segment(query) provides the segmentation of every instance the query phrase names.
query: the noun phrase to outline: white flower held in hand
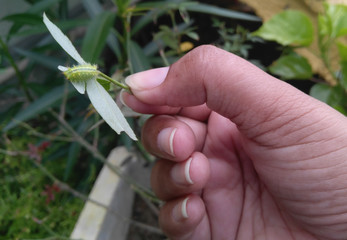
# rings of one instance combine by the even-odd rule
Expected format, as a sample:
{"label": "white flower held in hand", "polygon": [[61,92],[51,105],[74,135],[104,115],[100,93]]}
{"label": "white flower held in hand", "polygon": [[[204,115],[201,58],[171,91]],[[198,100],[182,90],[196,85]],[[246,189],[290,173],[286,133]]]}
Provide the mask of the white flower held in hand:
{"label": "white flower held in hand", "polygon": [[97,66],[85,62],[79,54],[69,39],[63,34],[61,30],[48,19],[45,13],[43,15],[43,21],[53,37],[64,50],[74,59],[78,62],[78,65],[71,68],[69,68],[62,66],[58,66],[58,69],[62,71],[67,78],[73,85],[79,93],[84,94],[86,90],[93,106],[110,127],[115,130],[118,134],[123,131],[133,140],[137,140],[136,136],[123,115],[121,111],[110,95],[108,93],[97,80],[97,77],[100,76],[124,88],[128,87],[114,80],[97,70]]}

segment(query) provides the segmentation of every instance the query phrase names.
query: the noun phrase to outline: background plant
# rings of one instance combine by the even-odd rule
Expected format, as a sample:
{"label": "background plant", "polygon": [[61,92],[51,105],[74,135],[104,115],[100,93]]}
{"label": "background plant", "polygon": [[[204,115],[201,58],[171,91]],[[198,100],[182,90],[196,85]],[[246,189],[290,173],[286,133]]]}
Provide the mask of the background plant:
{"label": "background plant", "polygon": [[[289,10],[283,12],[275,15],[260,28],[254,34],[267,40],[276,41],[284,46],[283,55],[269,67],[269,71],[285,80],[294,79],[310,79],[317,82],[311,89],[310,94],[314,97],[330,105],[346,115],[347,113],[347,60],[347,43],[346,39],[347,31],[347,5],[340,5],[324,4],[324,12],[317,18],[318,26],[318,33],[315,34],[313,25],[308,16],[299,11]],[[311,65],[307,59],[295,52],[296,49],[306,47],[313,43],[314,39],[317,41],[319,52],[313,53],[320,57],[332,79],[325,79],[321,80],[314,76]],[[337,60],[338,66],[335,70],[332,63]],[[337,56],[332,53],[338,52]]]}
{"label": "background plant", "polygon": [[[233,19],[259,22],[257,17],[228,10],[197,2],[185,1],[160,1],[152,2],[121,0],[107,1],[85,0],[81,1],[51,0],[34,1],[26,0],[27,10],[18,13],[5,16],[0,21],[11,23],[11,27],[6,36],[0,38],[0,72],[0,92],[1,96],[0,121],[1,136],[0,141],[1,186],[0,191],[0,239],[13,239],[36,238],[63,239],[68,238],[89,191],[109,151],[116,146],[125,145],[132,151],[143,152],[141,146],[133,143],[125,134],[118,136],[110,131],[89,104],[87,97],[77,94],[56,68],[59,65],[71,65],[72,62],[51,37],[42,22],[43,11],[67,34],[86,61],[97,64],[101,70],[119,80],[132,73],[170,64],[195,45],[199,44],[198,26],[194,26],[194,19],[189,15],[196,14],[203,14]],[[129,120],[138,134],[142,120],[129,113]],[[105,86],[115,98],[118,93],[118,88]]]}
{"label": "background plant", "polygon": [[243,58],[247,59],[254,64],[263,69],[266,67],[258,60],[254,59],[250,59],[250,51],[255,49],[255,44],[260,43],[264,43],[263,39],[253,35],[250,30],[246,28],[241,25],[237,25],[236,27],[229,27],[225,21],[222,21],[217,18],[212,18],[213,23],[213,27],[217,28],[218,33],[220,37],[215,41],[216,45],[223,49],[227,51],[235,54]]}

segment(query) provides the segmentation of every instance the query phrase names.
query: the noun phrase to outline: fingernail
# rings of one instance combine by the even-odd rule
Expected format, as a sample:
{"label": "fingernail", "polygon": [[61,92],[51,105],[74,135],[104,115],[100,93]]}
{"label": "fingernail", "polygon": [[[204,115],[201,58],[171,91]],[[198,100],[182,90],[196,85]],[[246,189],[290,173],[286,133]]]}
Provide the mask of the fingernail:
{"label": "fingernail", "polygon": [[160,68],[157,68],[137,73],[134,74],[129,76],[125,79],[126,84],[133,90],[138,90],[138,91],[151,89],[156,87],[160,85],[165,79],[169,70],[169,67],[164,67]]}
{"label": "fingernail", "polygon": [[193,184],[193,182],[190,176],[190,165],[191,167],[192,158],[191,158],[186,162],[185,166],[185,169],[184,174],[185,172],[185,177],[186,181],[190,184]]}
{"label": "fingernail", "polygon": [[124,100],[124,96],[122,95],[126,94],[126,91],[123,89],[122,89],[119,95],[119,98],[121,102],[124,106],[128,107],[125,102]]}
{"label": "fingernail", "polygon": [[190,175],[190,168],[192,160],[192,158],[189,158],[186,162],[182,163],[179,163],[174,166],[171,171],[171,175],[174,181],[179,184],[185,185],[194,183],[191,178]]}
{"label": "fingernail", "polygon": [[172,213],[173,214],[173,218],[177,221],[181,221],[188,218],[187,205],[189,197],[187,197],[180,203],[175,206]]}
{"label": "fingernail", "polygon": [[157,141],[159,149],[170,155],[174,157],[175,156],[174,152],[173,143],[174,137],[177,130],[177,128],[173,128],[169,127],[171,128],[166,128],[162,130],[161,131],[158,135],[157,137]]}

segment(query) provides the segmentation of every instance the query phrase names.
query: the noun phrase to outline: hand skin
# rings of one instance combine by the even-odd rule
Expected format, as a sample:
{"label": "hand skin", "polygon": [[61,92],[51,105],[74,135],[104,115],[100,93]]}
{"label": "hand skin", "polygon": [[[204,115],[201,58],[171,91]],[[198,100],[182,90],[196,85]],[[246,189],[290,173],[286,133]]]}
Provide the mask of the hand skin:
{"label": "hand skin", "polygon": [[154,69],[132,75],[126,80],[132,91],[133,95],[123,92],[122,97],[126,105],[139,112],[156,114],[143,127],[142,140],[147,150],[159,158],[152,172],[152,188],[159,198],[167,202],[161,209],[159,220],[161,227],[170,239],[178,240],[189,239],[199,240],[210,239],[216,240],[231,239],[347,239],[347,120],[344,116],[328,106],[310,97],[284,82],[272,77],[248,62],[234,55],[212,46],[201,46],[188,53],[169,68]]}

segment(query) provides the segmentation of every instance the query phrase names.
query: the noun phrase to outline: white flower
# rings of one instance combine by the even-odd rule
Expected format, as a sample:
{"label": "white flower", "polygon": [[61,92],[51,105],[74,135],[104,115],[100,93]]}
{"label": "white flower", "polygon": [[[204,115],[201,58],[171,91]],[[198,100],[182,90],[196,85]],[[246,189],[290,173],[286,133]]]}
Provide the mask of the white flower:
{"label": "white flower", "polygon": [[96,110],[110,127],[118,133],[118,134],[123,131],[133,140],[137,140],[136,136],[119,108],[112,98],[96,79],[100,73],[97,69],[97,66],[86,63],[77,51],[71,42],[62,32],[59,28],[50,21],[44,13],[43,16],[43,21],[53,37],[64,50],[74,59],[78,62],[78,65],[71,68],[61,66],[57,66],[71,82],[78,92],[82,94],[86,91],[92,104]]}

